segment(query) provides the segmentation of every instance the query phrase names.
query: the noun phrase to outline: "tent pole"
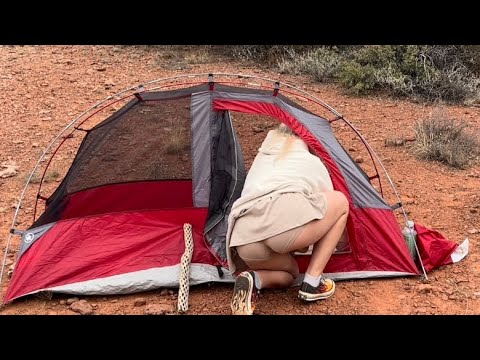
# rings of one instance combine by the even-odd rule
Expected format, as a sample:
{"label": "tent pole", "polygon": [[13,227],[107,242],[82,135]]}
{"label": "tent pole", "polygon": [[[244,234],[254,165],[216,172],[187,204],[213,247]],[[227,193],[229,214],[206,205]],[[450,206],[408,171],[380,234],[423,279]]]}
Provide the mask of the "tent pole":
{"label": "tent pole", "polygon": [[[34,174],[41,163],[56,141],[72,126],[80,119],[91,111],[108,101],[127,92],[136,90],[141,91],[149,91],[145,87],[153,84],[185,78],[204,77],[210,75],[243,78],[247,79],[250,78],[274,83],[278,81],[269,78],[244,74],[222,73],[200,73],[196,74],[187,74],[161,78],[142,83],[143,84],[130,87],[107,97],[85,111],[71,121],[54,139],[45,149],[35,165],[23,189],[13,217],[11,229],[15,226],[17,217],[28,187]],[[282,82],[283,86],[293,89],[305,95],[337,116],[342,118],[354,130],[374,156],[379,163],[383,170],[398,200],[401,201],[398,192],[379,157],[354,126],[335,109],[322,100],[295,86]],[[12,235],[11,233],[8,238],[4,254],[1,272],[0,273],[0,286],[2,281],[5,264],[11,241]],[[428,279],[423,263],[420,262],[425,279]],[[406,221],[409,220],[402,204],[402,211]],[[420,256],[417,245],[415,243],[416,253]]]}

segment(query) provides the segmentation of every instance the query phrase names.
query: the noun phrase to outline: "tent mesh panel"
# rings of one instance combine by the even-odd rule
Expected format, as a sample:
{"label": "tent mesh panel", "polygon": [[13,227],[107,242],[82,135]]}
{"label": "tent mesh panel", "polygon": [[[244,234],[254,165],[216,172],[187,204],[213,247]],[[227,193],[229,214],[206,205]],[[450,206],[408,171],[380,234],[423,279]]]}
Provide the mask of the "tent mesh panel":
{"label": "tent mesh panel", "polygon": [[[35,222],[34,226],[38,226],[49,222],[56,221],[59,215],[53,212],[61,211],[63,201],[70,194],[84,190],[110,184],[144,181],[192,179],[191,146],[191,129],[190,96],[180,98],[141,102],[134,100],[123,108],[89,131],[81,145],[69,171],[61,184],[47,201],[47,211]],[[49,208],[58,210],[49,211]]]}

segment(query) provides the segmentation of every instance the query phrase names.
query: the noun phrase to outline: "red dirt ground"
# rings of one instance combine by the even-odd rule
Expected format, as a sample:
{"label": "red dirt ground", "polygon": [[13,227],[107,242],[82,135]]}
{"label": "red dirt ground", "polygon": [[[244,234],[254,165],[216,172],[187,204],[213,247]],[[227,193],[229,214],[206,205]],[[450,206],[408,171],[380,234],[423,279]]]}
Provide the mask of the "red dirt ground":
{"label": "red dirt ground", "polygon": [[[170,47],[143,48],[139,47],[90,46],[1,46],[0,51],[0,142],[1,146],[0,163],[14,161],[19,168],[16,176],[0,179],[0,239],[2,256],[17,201],[26,179],[43,150],[64,126],[75,116],[96,102],[127,87],[161,77],[190,73],[225,72],[250,74],[278,79],[293,83],[335,107],[359,129],[382,159],[400,194],[412,219],[440,231],[448,238],[458,243],[469,237],[470,253],[462,262],[430,272],[428,285],[414,277],[389,279],[345,281],[338,282],[335,296],[322,302],[306,305],[296,298],[296,288],[263,292],[257,306],[257,314],[480,314],[480,266],[478,253],[480,236],[480,165],[464,170],[454,170],[444,165],[416,160],[408,146],[387,147],[384,140],[412,138],[414,122],[430,115],[433,106],[379,97],[357,98],[346,96],[337,86],[317,84],[301,76],[287,76],[253,66],[249,67],[220,58],[203,49],[175,51]],[[176,306],[176,292],[158,290],[140,294],[104,297],[81,297],[92,305],[94,314],[144,314],[151,305],[164,305],[171,313]],[[228,314],[232,285],[200,285],[191,289],[189,314]],[[65,302],[70,296],[55,294],[51,300],[32,296],[18,300],[1,308],[0,314],[75,314]],[[254,119],[238,126],[247,163],[251,162],[269,124],[266,120]],[[354,158],[363,157],[362,165],[371,176],[368,159],[360,143],[346,127],[335,125],[338,136]],[[79,139],[75,139],[65,148],[56,172],[44,187],[45,195],[55,188],[74,153]],[[480,129],[480,107],[451,106],[446,108],[451,116],[465,119]],[[24,202],[17,227],[22,230],[30,225],[33,211],[33,200]],[[6,275],[0,290],[4,294],[8,281]],[[13,253],[8,259],[13,262]]]}

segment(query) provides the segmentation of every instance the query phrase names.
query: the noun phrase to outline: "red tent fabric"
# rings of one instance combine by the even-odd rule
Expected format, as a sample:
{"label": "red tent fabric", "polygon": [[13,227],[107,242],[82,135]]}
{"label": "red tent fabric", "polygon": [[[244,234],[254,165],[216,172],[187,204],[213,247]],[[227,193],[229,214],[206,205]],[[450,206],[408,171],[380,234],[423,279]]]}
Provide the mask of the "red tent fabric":
{"label": "red tent fabric", "polygon": [[[191,284],[214,281],[231,282],[235,280],[226,267],[225,239],[228,215],[232,204],[241,194],[246,173],[242,152],[230,115],[230,111],[272,116],[290,127],[311,147],[327,166],[335,189],[344,193],[349,201],[350,211],[347,223],[347,245],[345,250],[334,254],[325,268],[326,275],[334,279],[346,279],[416,275],[420,273],[411,256],[392,209],[370,183],[370,179],[350,157],[337,140],[328,121],[308,111],[284,96],[267,91],[215,85],[214,91],[207,84],[183,89],[136,94],[128,104],[85,133],[83,141],[67,174],[53,194],[46,201],[46,210],[23,235],[17,264],[5,298],[7,302],[22,296],[46,290],[74,294],[106,294],[129,293],[164,287],[177,287],[180,262],[184,250],[183,223],[193,224],[194,252],[191,267]],[[416,224],[421,261],[427,271],[453,262],[452,255],[458,246],[437,232]],[[301,272],[308,266],[309,256],[297,256]]]}
{"label": "red tent fabric", "polygon": [[457,244],[447,239],[441,234],[438,231],[427,228],[420,224],[416,223],[415,225],[415,229],[417,233],[417,246],[420,253],[422,263],[427,272],[444,265],[452,264],[453,262],[451,255],[458,248]]}

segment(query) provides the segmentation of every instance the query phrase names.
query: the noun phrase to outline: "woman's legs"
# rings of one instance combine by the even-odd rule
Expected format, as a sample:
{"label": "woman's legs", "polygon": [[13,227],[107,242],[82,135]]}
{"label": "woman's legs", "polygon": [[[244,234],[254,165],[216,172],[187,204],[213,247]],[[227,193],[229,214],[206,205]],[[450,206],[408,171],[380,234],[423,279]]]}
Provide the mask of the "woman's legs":
{"label": "woman's legs", "polygon": [[269,260],[244,260],[250,269],[255,271],[255,275],[260,278],[261,288],[283,288],[291,286],[299,274],[298,264],[290,253],[281,254],[273,252]]}
{"label": "woman's legs", "polygon": [[252,315],[255,307],[254,301],[256,289],[266,288],[289,287],[294,281],[299,273],[297,264],[293,256],[288,253],[282,254],[273,252],[263,241],[237,247],[238,254],[246,264],[252,271],[247,271],[243,272],[237,277],[231,302],[232,315]]}
{"label": "woman's legs", "polygon": [[[253,293],[253,282],[260,283],[259,288],[287,287],[292,285],[298,274],[298,265],[290,252],[307,247],[314,244],[311,260],[305,275],[319,280],[327,263],[331,256],[344,230],[348,216],[349,204],[343,193],[336,191],[326,193],[327,211],[323,219],[314,220],[302,227],[303,229],[290,245],[286,246],[281,253],[272,251],[272,247],[268,245],[270,239],[257,243],[245,245],[237,248],[239,255],[250,269],[254,271],[254,275],[242,273],[237,279],[232,300],[232,312],[238,314],[253,314],[253,306],[250,301]],[[331,281],[331,287],[322,294],[316,294],[305,300],[315,300],[330,296],[334,290],[334,285]],[[270,252],[269,256],[264,255]]]}
{"label": "woman's legs", "polygon": [[289,252],[307,247],[314,243],[311,259],[306,273],[312,276],[316,277],[321,275],[335,248],[343,233],[346,223],[348,215],[348,201],[344,195],[338,191],[333,191],[326,194],[327,200],[327,211],[323,219],[318,220],[314,220],[307,224],[303,231],[293,242],[288,249]]}

